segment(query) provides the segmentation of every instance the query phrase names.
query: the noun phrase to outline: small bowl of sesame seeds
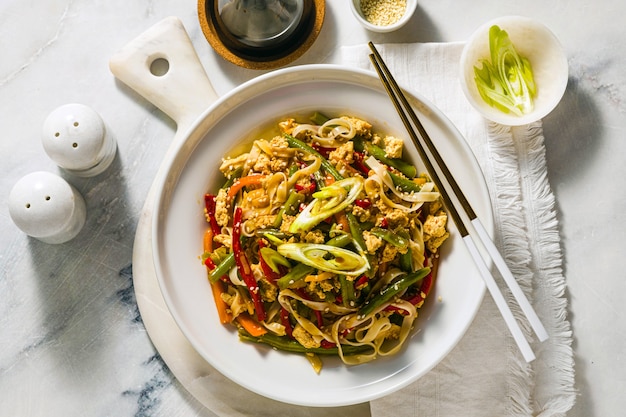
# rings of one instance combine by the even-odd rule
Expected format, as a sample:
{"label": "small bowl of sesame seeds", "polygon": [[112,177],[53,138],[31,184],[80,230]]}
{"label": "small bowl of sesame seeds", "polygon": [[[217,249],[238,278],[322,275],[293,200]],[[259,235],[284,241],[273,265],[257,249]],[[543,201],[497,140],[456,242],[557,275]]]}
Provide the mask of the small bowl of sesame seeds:
{"label": "small bowl of sesame seeds", "polygon": [[350,0],[351,8],[354,15],[365,29],[375,32],[392,32],[404,26],[410,19],[416,10],[417,4],[417,0]]}

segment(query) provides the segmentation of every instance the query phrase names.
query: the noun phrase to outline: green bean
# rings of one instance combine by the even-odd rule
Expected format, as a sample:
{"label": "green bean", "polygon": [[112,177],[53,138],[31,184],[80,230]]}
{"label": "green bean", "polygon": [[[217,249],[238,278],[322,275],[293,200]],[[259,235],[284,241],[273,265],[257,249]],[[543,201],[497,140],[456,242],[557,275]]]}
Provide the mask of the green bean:
{"label": "green bean", "polygon": [[210,282],[216,282],[223,276],[228,274],[235,264],[235,260],[234,253],[230,253],[227,257],[223,259],[221,263],[214,268],[209,274],[209,278]]}
{"label": "green bean", "polygon": [[[407,251],[400,254],[400,267],[403,271],[408,273],[412,272],[412,250],[410,245],[407,245]],[[411,239],[405,229],[398,232],[401,237],[407,240],[407,242]]]}
{"label": "green bean", "polygon": [[[307,348],[305,347],[295,340],[279,336],[269,333],[256,337],[249,334],[244,331],[240,331],[239,334],[240,340],[250,342],[266,344],[276,349],[296,353],[313,353],[321,355],[338,355],[340,350],[336,347],[324,348],[326,347],[314,348]],[[362,346],[342,345],[343,354],[347,356],[371,352],[372,348],[368,346]]]}
{"label": "green bean", "polygon": [[354,289],[354,281],[350,280],[344,275],[340,275],[339,279],[340,279],[341,288],[342,302],[345,307],[355,307],[356,299]]}
{"label": "green bean", "polygon": [[342,247],[342,248],[353,242],[353,238],[348,234],[341,234],[337,236],[336,236],[325,243],[326,244],[332,246],[338,247]]}
{"label": "green bean", "polygon": [[303,194],[296,192],[291,192],[285,203],[281,208],[277,214],[272,225],[273,227],[278,228],[281,226],[283,219],[283,214],[292,215],[296,212],[300,204],[304,201],[305,197]]}
{"label": "green bean", "polygon": [[396,247],[400,249],[404,249],[408,247],[408,240],[388,229],[384,229],[379,227],[374,227],[370,229],[370,233],[371,233]]}
{"label": "green bean", "polygon": [[409,273],[412,272],[412,251],[410,247],[409,247],[406,253],[402,254],[400,254],[400,269],[405,272]]}
{"label": "green bean", "polygon": [[222,246],[216,249],[212,252],[209,254],[207,254],[211,259],[215,265],[218,265],[229,255],[228,248]]}
{"label": "green bean", "polygon": [[409,179],[407,179],[391,172],[388,172],[391,178],[393,183],[396,187],[402,191],[407,192],[417,192],[421,191],[422,186]]}
{"label": "green bean", "polygon": [[326,187],[326,182],[321,172],[318,170],[313,173],[314,178],[317,185],[317,188],[320,190]]}
{"label": "green bean", "polygon": [[376,294],[362,306],[358,313],[359,316],[366,316],[372,313],[389,302],[395,297],[404,292],[407,288],[416,283],[423,278],[430,272],[430,268],[425,267],[413,273],[402,275],[394,280]]}
{"label": "green bean", "polygon": [[385,150],[364,140],[361,138],[355,138],[353,141],[355,149],[360,152],[364,151],[378,160],[383,163],[398,170],[408,177],[413,178],[418,174],[415,166],[397,158],[391,158],[387,157]]}
{"label": "green bean", "polygon": [[296,164],[292,164],[289,168],[288,175],[288,177],[290,177],[294,174],[299,170],[299,168]]}
{"label": "green bean", "polygon": [[350,228],[350,232],[354,241],[354,243],[358,251],[367,258],[370,268],[365,273],[369,278],[373,277],[375,270],[373,266],[374,256],[369,254],[362,234],[362,229],[353,213],[346,211],[346,215]]}
{"label": "green bean", "polygon": [[313,124],[320,126],[327,122],[329,120],[330,120],[327,116],[317,111],[309,118]]}
{"label": "green bean", "polygon": [[303,279],[314,271],[313,267],[303,264],[296,264],[289,272],[276,281],[280,289],[284,289]]}
{"label": "green bean", "polygon": [[227,180],[223,185],[222,188],[225,189],[229,188],[234,182],[242,176],[243,171],[243,167],[238,167],[231,173]]}
{"label": "green bean", "polygon": [[359,223],[362,230],[369,230],[376,225],[374,221],[367,221],[365,222],[361,222]]}
{"label": "green bean", "polygon": [[350,232],[354,241],[358,251],[365,253],[367,252],[365,242],[362,235],[362,231],[360,226],[355,216],[350,211],[345,211],[346,215],[350,229]]}
{"label": "green bean", "polygon": [[295,148],[302,150],[319,158],[321,162],[323,168],[332,176],[337,180],[343,179],[343,177],[335,168],[331,163],[312,147],[290,135],[285,135],[287,141],[290,147]]}

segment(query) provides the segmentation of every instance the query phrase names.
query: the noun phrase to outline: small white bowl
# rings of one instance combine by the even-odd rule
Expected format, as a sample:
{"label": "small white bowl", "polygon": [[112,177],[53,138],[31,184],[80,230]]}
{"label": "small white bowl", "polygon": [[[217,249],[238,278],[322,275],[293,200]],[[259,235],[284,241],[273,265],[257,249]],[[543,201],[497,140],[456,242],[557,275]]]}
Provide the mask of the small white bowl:
{"label": "small white bowl", "polygon": [[[507,16],[495,19],[479,27],[469,39],[462,52],[460,64],[462,88],[469,102],[487,119],[507,126],[518,126],[534,122],[544,117],[552,111],[560,101],[565,91],[568,80],[568,65],[566,56],[563,49],[555,35],[544,25],[529,18],[518,16]],[[520,56],[527,58],[531,64],[537,89],[537,94],[534,99],[534,109],[530,113],[520,116],[510,113],[506,113],[491,106],[482,99],[478,91],[474,77],[474,66],[478,65],[479,59],[490,59],[489,42],[489,30],[492,25],[497,25],[508,33],[509,37]]]}
{"label": "small white bowl", "polygon": [[[366,0],[350,0],[351,9],[355,17],[365,29],[375,32],[385,33],[394,31],[404,26],[412,17],[417,7],[417,0],[406,0],[406,8],[404,14],[398,20],[391,24],[387,25],[380,25],[374,24],[368,21],[363,14],[361,7],[361,3]],[[387,1],[394,4],[395,0],[380,0],[383,1]]]}

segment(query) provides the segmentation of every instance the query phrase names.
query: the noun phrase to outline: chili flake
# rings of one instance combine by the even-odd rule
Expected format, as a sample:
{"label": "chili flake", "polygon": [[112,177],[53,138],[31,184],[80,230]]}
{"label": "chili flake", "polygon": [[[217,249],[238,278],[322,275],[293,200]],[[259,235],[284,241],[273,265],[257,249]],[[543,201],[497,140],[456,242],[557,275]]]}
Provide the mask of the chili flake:
{"label": "chili flake", "polygon": [[379,26],[387,26],[396,23],[404,14],[406,10],[406,0],[361,0],[361,10],[365,19],[372,24]]}

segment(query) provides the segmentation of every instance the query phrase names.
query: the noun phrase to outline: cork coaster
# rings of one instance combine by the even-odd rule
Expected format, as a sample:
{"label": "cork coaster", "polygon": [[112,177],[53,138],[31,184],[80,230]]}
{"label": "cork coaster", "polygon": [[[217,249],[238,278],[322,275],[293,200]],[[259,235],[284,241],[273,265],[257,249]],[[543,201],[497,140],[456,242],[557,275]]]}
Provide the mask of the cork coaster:
{"label": "cork coaster", "polygon": [[218,23],[214,13],[216,0],[198,0],[198,15],[200,25],[205,37],[214,50],[226,60],[241,67],[249,69],[266,70],[285,66],[298,58],[309,49],[321,31],[325,14],[325,0],[313,0],[305,3],[305,9],[301,26],[289,41],[289,43],[267,48],[260,48],[246,47],[235,40],[233,36],[223,30]]}

